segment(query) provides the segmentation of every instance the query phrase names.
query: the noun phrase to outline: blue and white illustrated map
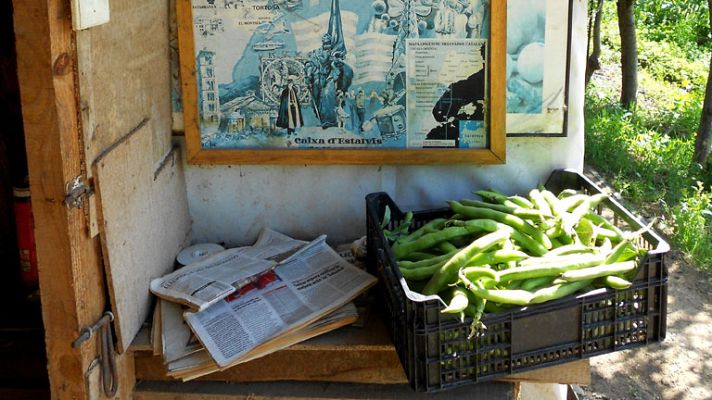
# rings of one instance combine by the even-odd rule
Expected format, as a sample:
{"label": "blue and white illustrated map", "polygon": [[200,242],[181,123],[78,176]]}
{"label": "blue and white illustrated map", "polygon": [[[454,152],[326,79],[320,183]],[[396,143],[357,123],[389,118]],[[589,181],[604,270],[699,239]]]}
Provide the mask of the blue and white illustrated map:
{"label": "blue and white illustrated map", "polygon": [[516,0],[508,2],[507,58],[507,113],[533,114],[542,112],[542,95],[544,75],[544,62],[546,55],[544,43],[546,19],[546,0]]}
{"label": "blue and white illustrated map", "polygon": [[488,2],[481,0],[192,0],[198,114],[202,147],[219,149],[358,148],[486,147],[486,88],[488,20]]}

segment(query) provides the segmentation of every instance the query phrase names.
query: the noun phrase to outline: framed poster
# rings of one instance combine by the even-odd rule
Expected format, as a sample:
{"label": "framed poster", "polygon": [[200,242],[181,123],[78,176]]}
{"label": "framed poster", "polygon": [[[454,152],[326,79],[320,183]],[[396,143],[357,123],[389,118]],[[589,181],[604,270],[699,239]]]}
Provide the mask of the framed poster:
{"label": "framed poster", "polygon": [[566,126],[571,16],[571,1],[549,0],[509,0],[507,14],[508,23],[507,32],[507,136],[566,136]]}
{"label": "framed poster", "polygon": [[489,164],[505,163],[506,63],[506,1],[471,0],[176,0],[184,121],[189,163],[203,164],[449,164],[458,163]]}

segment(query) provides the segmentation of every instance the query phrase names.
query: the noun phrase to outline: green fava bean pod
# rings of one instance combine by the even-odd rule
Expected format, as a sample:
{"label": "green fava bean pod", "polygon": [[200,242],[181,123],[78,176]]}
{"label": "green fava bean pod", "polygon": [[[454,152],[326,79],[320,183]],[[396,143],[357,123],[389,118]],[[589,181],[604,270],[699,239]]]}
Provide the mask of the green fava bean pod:
{"label": "green fava bean pod", "polygon": [[575,259],[569,259],[565,256],[561,256],[563,259],[551,262],[545,261],[540,264],[521,266],[516,268],[504,270],[498,272],[501,281],[516,280],[521,280],[546,276],[550,276],[554,277],[559,275],[566,271],[580,269],[600,265],[603,261],[605,257],[602,255],[592,254],[594,255],[583,254]]}
{"label": "green fava bean pod", "polygon": [[620,277],[610,275],[612,276],[607,276],[603,279],[603,283],[608,286],[614,289],[626,289],[632,286],[632,283],[629,281]]}
{"label": "green fava bean pod", "polygon": [[509,201],[519,206],[520,207],[528,209],[533,209],[535,206],[532,202],[525,198],[521,196],[515,195],[508,197]]}
{"label": "green fava bean pod", "polygon": [[512,249],[501,249],[491,252],[485,252],[477,254],[467,262],[467,266],[490,265],[494,265],[502,263],[506,263],[512,261],[517,261],[525,259],[529,257],[526,253]]}
{"label": "green fava bean pod", "polygon": [[599,263],[587,266],[591,266],[605,263],[606,255],[598,253],[578,253],[559,255],[549,255],[548,253],[542,257],[533,257],[520,261],[520,267],[539,266],[548,265],[546,266],[556,265],[556,266],[585,261],[596,261]]}
{"label": "green fava bean pod", "polygon": [[627,261],[622,258],[626,258],[626,249],[635,249],[629,239],[625,239],[618,243],[612,250],[608,255],[605,260],[604,264],[610,264],[621,261]]}
{"label": "green fava bean pod", "polygon": [[416,251],[414,252],[408,253],[408,254],[404,256],[402,260],[404,261],[411,262],[416,262],[429,260],[438,256],[437,254]]}
{"label": "green fava bean pod", "polygon": [[567,212],[571,212],[574,208],[586,200],[588,200],[590,196],[583,194],[576,194],[569,196],[559,200],[559,204],[562,210]]}
{"label": "green fava bean pod", "polygon": [[444,253],[449,253],[458,250],[458,248],[448,241],[443,241],[438,245],[438,249],[442,251]]}
{"label": "green fava bean pod", "polygon": [[454,220],[450,222],[453,226],[461,226],[470,229],[474,232],[478,231],[482,231],[493,232],[500,229],[501,224],[494,220],[490,219],[472,219],[464,221]]}
{"label": "green fava bean pod", "polygon": [[514,210],[514,208],[508,207],[502,204],[492,203],[476,200],[464,199],[459,202],[466,206],[485,208],[487,208],[502,212],[508,213],[512,213]]}
{"label": "green fava bean pod", "polygon": [[466,226],[458,227],[454,226],[452,227],[445,228],[438,232],[428,233],[413,241],[401,242],[397,242],[392,246],[393,254],[398,261],[411,252],[427,249],[437,245],[444,241],[471,234],[478,231],[474,226]]}
{"label": "green fava bean pod", "polygon": [[541,218],[545,216],[540,210],[520,207],[511,207],[500,204],[495,204],[476,200],[464,199],[459,202],[465,206],[484,208],[486,208],[514,215],[523,218]]}
{"label": "green fava bean pod", "polygon": [[482,278],[488,278],[498,282],[499,278],[497,274],[494,270],[489,267],[467,267],[462,269],[461,273],[465,275],[469,280],[476,280]]}
{"label": "green fava bean pod", "polygon": [[465,206],[456,201],[449,201],[450,207],[454,212],[474,218],[478,218],[491,219],[507,225],[517,230],[530,236],[541,244],[547,249],[553,248],[551,242],[546,235],[524,220],[514,215],[505,213],[490,209]]}
{"label": "green fava bean pod", "polygon": [[589,285],[591,281],[581,281],[557,284],[550,287],[537,290],[533,295],[531,302],[533,304],[537,304],[567,296],[576,292],[584,288]]}
{"label": "green fava bean pod", "polygon": [[409,242],[415,240],[428,233],[432,233],[441,230],[444,226],[446,219],[442,218],[437,218],[430,221],[421,227],[401,239],[400,242]]}
{"label": "green fava bean pod", "polygon": [[624,236],[624,232],[614,225],[604,217],[591,211],[590,211],[585,214],[585,217],[592,221],[596,225],[609,230],[615,232],[618,237],[622,240]]}
{"label": "green fava bean pod", "polygon": [[589,280],[610,275],[620,275],[632,271],[637,267],[637,263],[634,261],[627,261],[611,264],[607,264],[583,269],[567,271],[562,274],[561,278],[569,282],[576,281]]}
{"label": "green fava bean pod", "polygon": [[505,230],[500,230],[489,233],[477,239],[454,255],[450,260],[437,271],[433,275],[428,283],[423,290],[423,294],[428,295],[436,294],[449,284],[456,281],[458,272],[475,254],[485,251],[495,245],[502,243],[510,237],[511,229],[509,231]]}
{"label": "green fava bean pod", "polygon": [[482,328],[486,328],[481,321],[482,316],[484,312],[487,301],[485,299],[475,296],[471,291],[467,291],[469,299],[469,304],[465,311],[466,315],[472,318],[472,322],[470,326],[470,334],[468,335],[468,339],[472,339],[477,333],[477,329]]}
{"label": "green fava bean pod", "polygon": [[498,290],[488,290],[476,283],[471,282],[464,273],[464,270],[460,270],[458,275],[466,288],[478,297],[497,303],[520,305],[525,305],[529,304],[533,297],[533,294],[524,290],[510,290],[506,289]]}
{"label": "green fava bean pod", "polygon": [[467,290],[459,287],[455,287],[451,289],[451,299],[449,305],[440,312],[445,313],[459,313],[464,311],[467,307],[469,303],[469,299],[467,294]]}
{"label": "green fava bean pod", "polygon": [[513,229],[512,230],[511,238],[520,245],[531,253],[537,256],[542,256],[548,252],[547,248],[539,242],[535,240],[529,236],[523,233],[504,224],[499,224],[500,228],[504,229],[507,228]]}
{"label": "green fava bean pod", "polygon": [[541,210],[544,215],[549,216],[553,216],[553,213],[549,204],[545,199],[542,194],[538,189],[533,189],[529,192],[529,196],[533,204],[535,205],[536,209]]}
{"label": "green fava bean pod", "polygon": [[586,246],[579,244],[570,244],[568,245],[564,245],[551,250],[545,255],[546,257],[553,256],[558,256],[574,254],[587,253],[594,253],[594,248]]}
{"label": "green fava bean pod", "polygon": [[401,275],[407,280],[424,280],[429,278],[445,264],[446,260],[434,264],[416,268],[400,268]]}
{"label": "green fava bean pod", "polygon": [[560,203],[559,199],[551,192],[547,190],[542,190],[541,195],[547,203],[548,203],[553,216],[558,216],[567,210],[565,210]]}
{"label": "green fava bean pod", "polygon": [[520,287],[522,290],[533,291],[542,287],[550,285],[553,281],[555,277],[547,276],[542,277],[532,278],[524,281]]}
{"label": "green fava bean pod", "polygon": [[497,203],[502,204],[509,200],[506,195],[496,192],[492,190],[479,190],[472,193],[480,196],[486,201],[493,203]]}
{"label": "green fava bean pod", "polygon": [[479,321],[484,311],[486,300],[482,298],[476,296],[470,291],[466,290],[470,304],[474,304],[475,308],[475,313],[472,315],[468,315],[477,321]]}
{"label": "green fava bean pod", "polygon": [[403,260],[397,262],[399,269],[415,269],[419,268],[433,265],[447,260],[456,254],[460,250],[455,250],[455,251],[442,255],[437,256],[427,259],[417,261],[413,261]]}

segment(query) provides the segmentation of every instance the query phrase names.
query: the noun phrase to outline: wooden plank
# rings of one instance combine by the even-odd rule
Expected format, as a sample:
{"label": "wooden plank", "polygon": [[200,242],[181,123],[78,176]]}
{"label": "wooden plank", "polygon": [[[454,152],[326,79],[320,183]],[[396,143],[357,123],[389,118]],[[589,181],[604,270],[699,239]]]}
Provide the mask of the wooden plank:
{"label": "wooden plank", "polygon": [[488,98],[490,110],[497,110],[497,112],[489,112],[489,123],[491,138],[490,146],[492,153],[498,157],[501,163],[506,163],[506,73],[505,75],[507,54],[506,43],[507,0],[490,2],[491,33],[489,52],[489,72],[490,76],[489,99]]}
{"label": "wooden plank", "polygon": [[[455,149],[434,149],[414,150],[400,149],[378,150],[374,149],[362,150],[333,150],[311,149],[289,150],[225,150],[213,149],[193,152],[188,148],[190,163],[218,165],[243,164],[268,164],[281,165],[294,164],[327,165],[341,164],[356,165],[381,164],[400,165],[473,164],[500,164],[505,162],[505,155],[503,151],[496,153],[487,149],[459,150]],[[186,133],[186,143],[192,135]]]}
{"label": "wooden plank", "polygon": [[[335,349],[303,348],[291,347],[247,363],[241,364],[224,371],[198,378],[199,381],[252,382],[293,381],[312,381],[372,384],[407,384],[406,376],[394,350],[369,349],[365,347],[339,350]],[[590,385],[590,365],[587,359],[535,370],[496,379],[505,382],[524,382],[574,384]],[[135,361],[137,380],[168,381],[174,380],[167,376],[162,358],[145,353],[137,353]]]}
{"label": "wooden plank", "polygon": [[161,301],[156,301],[154,309],[150,332],[150,338],[151,350],[154,355],[158,356],[163,354],[162,325],[163,324],[161,316]]}
{"label": "wooden plank", "polygon": [[125,352],[151,312],[152,300],[149,290],[150,280],[172,271],[176,254],[187,243],[191,225],[179,150],[173,149],[157,167],[148,151],[153,139],[152,130],[148,123],[142,123],[107,152],[99,156],[93,165],[98,204],[101,237],[104,259],[116,329],[119,352]]}
{"label": "wooden plank", "polygon": [[87,162],[90,166],[99,155],[146,119],[153,136],[147,147],[154,162],[158,162],[171,147],[171,128],[172,112],[171,108],[168,22],[168,8],[164,0],[111,0],[111,23],[77,33],[77,42],[79,77],[78,82],[81,95],[81,122],[83,127]]}
{"label": "wooden plank", "polygon": [[515,382],[551,383],[572,384],[589,385],[591,381],[590,363],[588,358],[563,364],[520,373],[507,377],[503,377],[497,380]]}
{"label": "wooden plank", "polygon": [[[225,371],[215,373],[199,379],[204,380],[221,380],[235,382],[273,381],[284,380],[350,382],[387,384],[407,382],[399,361],[383,324],[378,318],[369,318],[365,328],[347,327],[336,330],[250,362],[238,365]],[[162,357],[153,357],[147,353],[136,353],[136,370],[138,379],[151,380],[168,380]]]}
{"label": "wooden plank", "polygon": [[134,400],[265,400],[270,399],[293,400],[311,399],[330,400],[355,399],[362,400],[383,399],[416,400],[467,399],[512,400],[512,384],[499,382],[487,382],[455,388],[435,393],[414,392],[406,385],[362,385],[338,383],[298,382],[280,382],[237,384],[213,382],[200,382],[179,384],[171,382],[140,382],[134,394]]}
{"label": "wooden plank", "polygon": [[[81,328],[93,323],[103,314],[105,303],[103,274],[99,260],[98,242],[87,235],[87,222],[83,210],[68,210],[63,203],[65,183],[84,171],[77,105],[76,63],[75,40],[68,2],[61,0],[17,0],[13,2],[18,68],[34,215],[41,293],[44,300],[42,306],[51,394],[53,398],[102,398],[96,384],[85,384],[84,373],[97,355],[97,341],[88,341],[77,350],[70,346]],[[117,397],[128,398],[133,387],[133,360],[129,357],[119,357],[117,363],[120,379]]]}
{"label": "wooden plank", "polygon": [[134,352],[153,352],[154,349],[152,343],[151,333],[151,328],[145,324],[144,324],[134,338],[128,349],[129,351]]}
{"label": "wooden plank", "polygon": [[[197,379],[203,381],[252,382],[275,381],[314,381],[345,382],[371,384],[402,384],[407,382],[402,366],[384,325],[380,318],[369,318],[364,328],[346,327],[292,346],[276,353]],[[499,379],[505,381],[549,382],[585,384],[590,383],[590,371],[588,359],[561,365],[530,371]],[[161,381],[173,379],[167,377],[162,357],[154,357],[148,353],[136,353],[136,378],[142,380]]]}
{"label": "wooden plank", "polygon": [[[142,121],[146,119],[153,130],[154,140],[149,150],[157,163],[171,147],[171,136],[170,69],[166,54],[168,50],[168,10],[163,1],[113,0],[110,5],[112,18],[110,23],[77,33],[78,63],[79,72],[78,81],[81,97],[81,122],[83,129],[87,163],[91,165],[96,158]],[[89,201],[92,237],[98,235],[97,211],[93,196]],[[142,40],[129,40],[139,36]],[[88,170],[89,177],[94,172]]]}
{"label": "wooden plank", "polygon": [[[269,381],[318,381],[384,384],[403,383],[407,381],[395,351],[363,349],[359,350],[310,350],[289,348],[247,363],[241,364],[224,371],[214,373],[197,379],[204,381],[252,382]],[[172,379],[166,376],[162,357],[137,355],[135,360],[138,379],[159,381]]]}

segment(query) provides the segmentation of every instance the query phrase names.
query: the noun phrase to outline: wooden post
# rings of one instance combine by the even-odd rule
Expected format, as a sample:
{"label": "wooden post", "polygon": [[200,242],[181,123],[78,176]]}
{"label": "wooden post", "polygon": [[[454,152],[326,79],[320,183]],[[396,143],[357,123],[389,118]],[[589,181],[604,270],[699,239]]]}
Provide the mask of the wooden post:
{"label": "wooden post", "polygon": [[[33,208],[35,220],[43,320],[52,398],[63,399],[102,398],[99,376],[100,368],[90,368],[97,356],[97,340],[91,339],[76,350],[70,345],[82,327],[92,324],[102,315],[106,305],[104,281],[97,240],[88,235],[88,223],[83,210],[69,209],[63,204],[66,182],[86,172],[78,111],[77,58],[75,37],[72,27],[70,2],[61,0],[13,0],[17,58]],[[130,398],[133,386],[133,358],[124,356],[116,360],[120,378],[118,398]]]}

